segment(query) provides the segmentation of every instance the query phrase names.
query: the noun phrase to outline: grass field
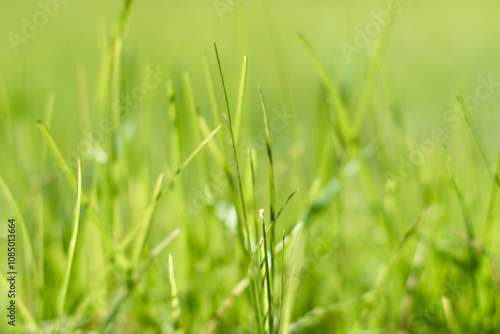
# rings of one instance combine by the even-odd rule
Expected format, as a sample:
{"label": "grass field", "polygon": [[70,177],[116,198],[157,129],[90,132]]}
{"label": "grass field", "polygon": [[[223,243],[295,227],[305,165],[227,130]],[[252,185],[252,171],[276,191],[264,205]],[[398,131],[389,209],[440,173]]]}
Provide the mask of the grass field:
{"label": "grass field", "polygon": [[493,333],[500,333],[500,223],[500,85],[499,2],[491,0],[312,1],[228,0],[182,1],[136,0],[114,1],[42,0],[0,2],[0,219],[0,279],[1,333]]}

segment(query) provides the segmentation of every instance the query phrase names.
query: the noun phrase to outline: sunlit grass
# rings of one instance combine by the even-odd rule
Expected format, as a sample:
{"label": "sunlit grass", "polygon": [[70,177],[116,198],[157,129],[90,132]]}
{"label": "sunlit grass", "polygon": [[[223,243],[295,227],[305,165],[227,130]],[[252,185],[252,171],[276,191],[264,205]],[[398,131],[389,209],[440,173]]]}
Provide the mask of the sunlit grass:
{"label": "sunlit grass", "polygon": [[[203,40],[205,53],[189,54],[200,61],[196,68],[165,58],[159,67],[170,75],[137,96],[137,87],[148,86],[147,76],[141,78],[150,58],[128,37],[129,29],[141,30],[133,15],[141,2],[123,1],[109,33],[102,27],[95,39],[100,48],[91,64],[78,60],[71,75],[75,84],[56,91],[40,84],[38,96],[6,73],[0,80],[0,149],[6,160],[0,166],[0,206],[3,219],[15,217],[18,224],[18,262],[17,327],[18,333],[446,333],[496,333],[500,331],[499,215],[500,149],[484,129],[493,129],[498,100],[495,92],[472,114],[465,93],[441,98],[452,101],[453,116],[461,120],[462,128],[451,129],[409,112],[404,94],[390,82],[396,75],[387,53],[401,17],[391,17],[352,65],[324,54],[329,49],[310,33],[292,32],[294,49],[282,45],[281,18],[270,3],[261,4],[264,18],[255,22],[246,20],[248,2],[233,8],[223,26],[236,22],[240,49],[230,44]],[[415,135],[414,127],[447,129],[445,145],[436,145],[431,153],[422,153],[426,138]],[[254,45],[255,39],[246,40],[245,27],[268,26],[270,44]],[[156,36],[142,36],[177,53],[162,31]],[[58,103],[67,96],[74,97],[73,109],[62,114]],[[5,304],[8,287],[2,271],[1,299]],[[407,176],[401,175],[401,160],[413,170]],[[300,69],[289,66],[292,58],[302,60]],[[5,321],[0,323],[1,332],[13,332]],[[417,86],[406,95],[419,96],[421,88]],[[429,78],[438,95],[447,95]],[[63,73],[54,73],[52,81],[57,82]],[[75,118],[75,122],[60,126],[68,118]],[[406,121],[421,117],[417,125]],[[63,51],[53,57],[66,57]]]}

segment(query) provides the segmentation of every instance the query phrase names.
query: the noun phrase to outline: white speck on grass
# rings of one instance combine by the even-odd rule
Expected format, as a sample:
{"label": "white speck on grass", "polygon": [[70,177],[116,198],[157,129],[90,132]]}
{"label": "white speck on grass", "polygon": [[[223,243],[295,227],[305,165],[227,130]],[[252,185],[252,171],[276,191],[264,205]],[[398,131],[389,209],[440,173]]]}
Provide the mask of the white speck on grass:
{"label": "white speck on grass", "polygon": [[259,216],[260,214],[261,219],[264,219],[264,209],[260,209],[259,212]]}
{"label": "white speck on grass", "polygon": [[107,162],[108,160],[108,156],[99,145],[95,145],[93,152],[93,157],[96,162],[100,164],[103,164]]}
{"label": "white speck on grass", "polygon": [[216,215],[224,224],[227,228],[232,229],[236,228],[237,224],[237,213],[236,208],[231,202],[227,201],[219,201],[215,206],[215,211],[214,211]]}

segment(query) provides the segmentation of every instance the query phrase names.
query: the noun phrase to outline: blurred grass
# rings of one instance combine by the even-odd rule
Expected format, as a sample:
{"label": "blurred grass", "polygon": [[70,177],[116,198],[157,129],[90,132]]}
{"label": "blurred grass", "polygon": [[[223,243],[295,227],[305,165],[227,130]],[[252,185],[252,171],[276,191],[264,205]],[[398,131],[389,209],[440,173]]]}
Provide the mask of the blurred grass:
{"label": "blurred grass", "polygon": [[[402,0],[403,8],[384,34],[384,47],[373,53],[380,34],[348,63],[338,46],[343,42],[353,43],[355,31],[374,19],[369,12],[388,8],[386,1],[244,1],[220,19],[211,1],[133,1],[127,30],[115,32],[124,1],[69,1],[16,55],[6,34],[21,31],[23,16],[30,17],[40,9],[35,1],[2,2],[0,8],[0,99],[0,182],[0,219],[13,216],[27,227],[18,229],[19,297],[19,332],[50,331],[59,323],[62,328],[122,333],[269,332],[353,333],[370,332],[440,333],[444,332],[493,333],[500,331],[498,276],[494,267],[499,254],[498,196],[500,97],[497,90],[474,111],[465,110],[463,99],[475,93],[479,76],[500,81],[498,1]],[[401,157],[407,158],[437,127],[446,133],[446,150],[440,145],[401,183],[387,180],[387,173],[397,173]],[[118,98],[130,97],[150,74],[150,68],[169,74],[140,98],[117,114],[110,105]],[[68,244],[75,239],[71,222],[77,193],[76,155],[82,155],[82,208],[76,246],[68,251]],[[105,119],[113,119],[113,129],[92,142],[93,156],[77,153],[87,131],[98,129]],[[470,117],[455,130],[442,117],[457,100]],[[232,115],[227,112],[212,41],[217,41]],[[426,222],[413,231],[411,223],[428,207]],[[263,229],[257,209],[270,210]],[[263,120],[259,84],[264,88],[266,112]],[[67,282],[67,296],[58,302],[62,282]],[[224,125],[223,111],[229,116],[235,134]],[[234,140],[239,166],[237,172],[230,140]],[[62,175],[52,164],[69,165]],[[0,244],[6,245],[6,232],[0,230]],[[0,305],[7,305],[6,293],[1,292]],[[275,216],[275,204],[287,206]],[[0,332],[10,330],[3,320]],[[288,237],[280,243],[283,229]]]}

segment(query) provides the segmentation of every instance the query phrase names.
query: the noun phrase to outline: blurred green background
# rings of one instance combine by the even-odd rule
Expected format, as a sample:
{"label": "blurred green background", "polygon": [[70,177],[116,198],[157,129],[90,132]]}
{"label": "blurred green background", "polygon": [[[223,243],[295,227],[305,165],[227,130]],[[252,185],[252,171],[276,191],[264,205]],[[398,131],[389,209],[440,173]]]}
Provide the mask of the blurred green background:
{"label": "blurred green background", "polygon": [[[426,332],[444,333],[447,324],[443,310],[427,312],[451,280],[464,289],[452,302],[459,332],[490,333],[500,330],[498,298],[489,299],[496,291],[485,259],[473,269],[459,262],[468,257],[467,244],[451,232],[451,228],[463,230],[463,206],[480,243],[486,242],[485,223],[488,210],[493,204],[491,171],[496,171],[500,117],[500,94],[496,91],[471,114],[470,123],[484,153],[483,157],[464,121],[456,131],[442,118],[456,97],[473,95],[481,77],[500,82],[499,1],[401,0],[401,11],[390,25],[366,119],[358,142],[364,153],[340,162],[341,152],[333,145],[328,104],[328,94],[298,34],[305,36],[336,83],[351,115],[359,101],[380,33],[370,39],[370,45],[348,59],[342,54],[341,43],[355,44],[357,30],[374,21],[372,13],[388,8],[387,1],[322,1],[242,0],[220,16],[214,5],[229,1],[169,1],[135,0],[121,53],[120,94],[127,96],[147,75],[149,66],[168,74],[122,121],[121,165],[116,172],[110,162],[100,163],[90,157],[82,157],[83,190],[92,194],[104,222],[114,229],[113,236],[120,240],[141,218],[159,173],[165,172],[166,179],[206,136],[191,127],[188,97],[182,75],[189,73],[196,110],[204,117],[211,131],[221,122],[213,116],[203,59],[208,59],[220,111],[226,112],[212,42],[217,41],[232,109],[236,106],[243,55],[248,57],[248,77],[242,117],[241,141],[256,140],[263,129],[262,110],[257,86],[261,84],[271,120],[285,110],[294,116],[284,130],[273,133],[272,141],[278,209],[294,189],[300,188],[277,223],[277,236],[305,220],[297,258],[311,259],[320,241],[333,232],[334,247],[302,279],[292,307],[292,323],[314,308],[349,300],[372,288],[379,270],[404,232],[426,207],[433,206],[421,235],[399,253],[383,298],[370,314],[358,305],[330,313],[302,329],[306,332],[329,333],[403,331],[401,306],[418,242],[430,248],[418,289],[413,296],[413,323],[406,330]],[[9,41],[9,33],[21,34],[24,16],[30,20],[41,8],[36,1],[4,1],[0,2],[0,133],[0,173],[24,217],[34,249],[45,249],[38,265],[44,266],[44,285],[34,287],[28,266],[20,276],[22,297],[41,328],[50,328],[67,257],[75,195],[51,166],[54,160],[34,120],[45,118],[49,96],[56,96],[49,131],[65,155],[82,141],[85,119],[79,111],[77,68],[84,69],[91,129],[111,114],[100,99],[106,63],[105,56],[123,1],[70,1],[16,52]],[[200,332],[246,271],[244,255],[238,247],[237,230],[227,227],[232,208],[240,205],[227,180],[214,196],[200,195],[224,168],[209,146],[202,151],[176,180],[172,189],[160,200],[147,245],[148,252],[177,227],[182,232],[167,250],[173,253],[184,331]],[[96,330],[116,298],[116,289],[126,286],[125,273],[90,218],[84,218],[81,227],[65,312],[70,317],[82,316],[83,329]],[[153,264],[108,331],[120,333],[173,332],[167,251]],[[445,150],[440,146],[402,183],[388,182],[387,173],[397,173],[399,159],[408,155],[421,139],[429,138],[435,128],[443,129],[464,201],[459,202],[446,170]],[[256,150],[255,204],[252,195],[248,152],[238,144],[251,227],[259,208],[269,208],[266,152],[262,140]],[[216,333],[244,333],[253,331],[250,298],[245,293],[219,322]],[[114,268],[99,288],[103,302],[81,314],[74,314],[90,284],[109,262]],[[176,93],[181,129],[181,144],[175,142],[167,86],[171,81]],[[378,220],[372,197],[378,198],[383,212],[391,217],[394,241]],[[373,174],[374,189],[368,194],[358,174],[362,164]],[[5,193],[0,199],[1,220],[15,214]],[[109,175],[115,173],[119,189],[115,205],[107,185]],[[230,152],[225,125],[212,141]],[[198,197],[203,205],[190,216],[181,207],[191,207]],[[305,214],[324,197],[327,203],[309,217]],[[490,245],[498,245],[498,227],[496,223]],[[296,258],[286,252],[290,273]],[[337,178],[341,185],[336,191],[331,182]],[[6,305],[6,293],[0,294],[1,306]],[[101,147],[111,160],[107,142]],[[395,113],[401,116],[402,126],[398,128]],[[490,249],[495,256],[499,253],[498,247]],[[6,231],[0,230],[3,245]],[[419,309],[432,315],[420,316]],[[0,331],[7,331],[3,320]]]}

